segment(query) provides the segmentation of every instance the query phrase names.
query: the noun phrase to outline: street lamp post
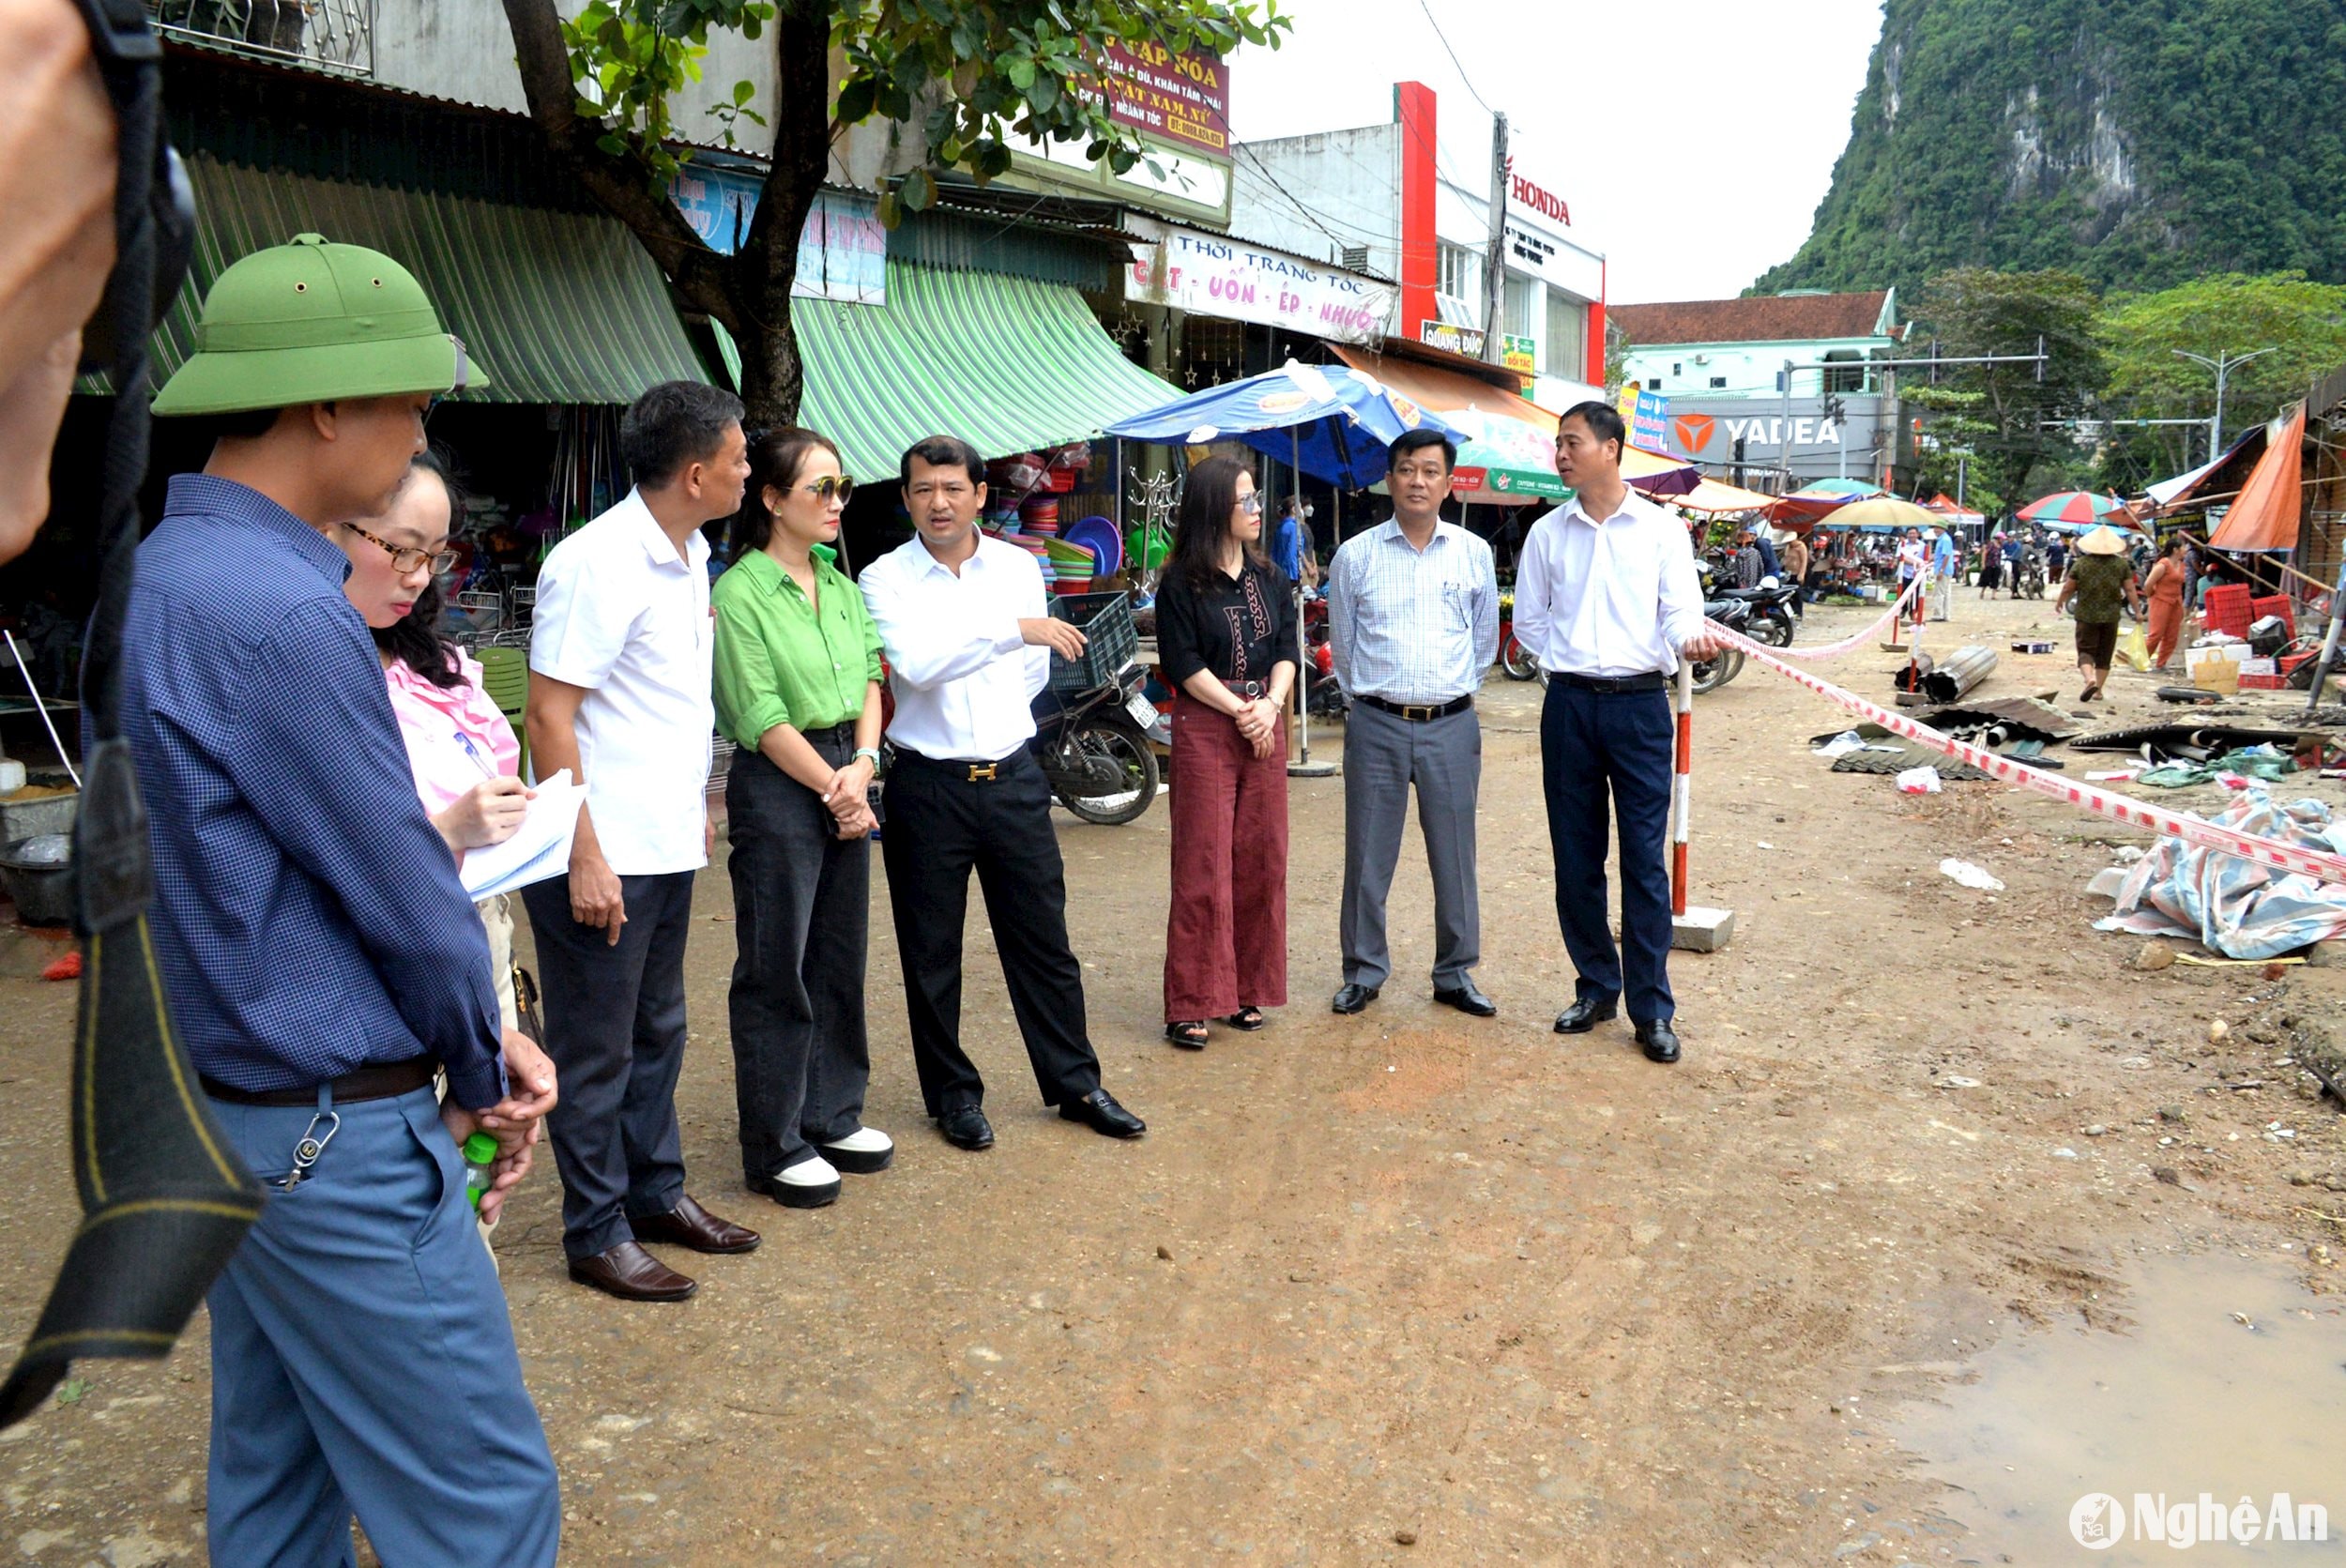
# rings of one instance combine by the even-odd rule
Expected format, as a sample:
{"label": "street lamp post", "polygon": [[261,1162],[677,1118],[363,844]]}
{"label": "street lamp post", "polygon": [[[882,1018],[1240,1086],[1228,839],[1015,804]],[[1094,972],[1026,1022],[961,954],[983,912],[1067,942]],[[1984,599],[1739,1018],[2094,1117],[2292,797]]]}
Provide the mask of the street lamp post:
{"label": "street lamp post", "polygon": [[2211,433],[2210,462],[2220,452],[2226,381],[2230,371],[2257,358],[2277,351],[2276,345],[2235,356],[2220,352],[2214,358],[2175,348],[2171,353],[2212,368],[2216,376],[2216,397],[2214,417],[2210,422]]}

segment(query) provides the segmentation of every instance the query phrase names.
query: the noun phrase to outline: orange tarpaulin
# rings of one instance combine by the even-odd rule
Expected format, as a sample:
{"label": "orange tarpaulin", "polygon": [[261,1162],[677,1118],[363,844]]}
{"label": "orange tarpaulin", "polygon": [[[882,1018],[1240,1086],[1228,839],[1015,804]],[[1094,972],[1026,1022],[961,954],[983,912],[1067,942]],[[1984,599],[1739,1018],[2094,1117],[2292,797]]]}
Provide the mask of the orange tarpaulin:
{"label": "orange tarpaulin", "polygon": [[2307,416],[2302,403],[2279,423],[2279,433],[2267,442],[2266,449],[2209,542],[2215,549],[2248,552],[2288,551],[2296,548],[2302,500],[2301,451]]}

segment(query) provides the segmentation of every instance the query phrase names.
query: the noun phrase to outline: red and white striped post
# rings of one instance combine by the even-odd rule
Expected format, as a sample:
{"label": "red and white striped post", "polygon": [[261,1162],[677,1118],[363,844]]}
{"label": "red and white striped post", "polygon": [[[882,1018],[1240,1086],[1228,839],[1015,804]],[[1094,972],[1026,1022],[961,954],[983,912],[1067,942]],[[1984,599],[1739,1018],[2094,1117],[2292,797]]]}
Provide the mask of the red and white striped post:
{"label": "red and white striped post", "polygon": [[1684,917],[1687,907],[1691,793],[1692,676],[1690,660],[1681,659],[1676,677],[1676,744],[1671,803],[1671,908],[1673,917]]}
{"label": "red and white striped post", "polygon": [[1734,916],[1730,909],[1689,906],[1688,859],[1691,820],[1692,731],[1693,693],[1692,661],[1682,656],[1676,675],[1676,736],[1671,800],[1670,860],[1672,948],[1699,951],[1715,951],[1727,946],[1733,933]]}

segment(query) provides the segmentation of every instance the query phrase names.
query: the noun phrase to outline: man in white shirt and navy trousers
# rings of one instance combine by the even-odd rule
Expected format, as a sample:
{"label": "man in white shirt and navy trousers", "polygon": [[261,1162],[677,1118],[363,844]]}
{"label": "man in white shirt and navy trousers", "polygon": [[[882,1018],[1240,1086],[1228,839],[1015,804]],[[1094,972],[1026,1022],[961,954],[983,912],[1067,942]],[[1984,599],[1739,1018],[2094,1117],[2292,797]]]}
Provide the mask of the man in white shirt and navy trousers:
{"label": "man in white shirt and navy trousers", "polygon": [[643,1249],[647,1241],[707,1254],[744,1254],[759,1245],[758,1234],[708,1212],[688,1195],[674,1092],[688,1038],[683,963],[695,875],[714,844],[705,804],[714,723],[708,543],[700,528],[739,510],[749,472],[739,403],[728,393],[693,382],[653,386],[623,416],[619,444],[635,486],[622,501],[556,544],[541,568],[532,632],[527,724],[533,771],[541,779],[566,769],[586,787],[566,875],[524,888],[543,982],[547,1051],[563,1075],[564,1098],[548,1125],[564,1187],[564,1244],[571,1278],[630,1302],[677,1302],[693,1295],[697,1284]]}
{"label": "man in white shirt and navy trousers", "polygon": [[[1544,780],[1562,936],[1578,976],[1576,999],[1553,1026],[1559,1033],[1580,1033],[1616,1016],[1625,997],[1639,1045],[1650,1059],[1668,1064],[1681,1056],[1666,965],[1672,936],[1669,877],[1664,860],[1676,738],[1668,688],[1680,659],[1708,657],[1718,651],[1703,626],[1699,582],[1686,528],[1675,517],[1628,489],[1619,474],[1625,425],[1613,406],[1586,401],[1563,414],[1557,437],[1557,472],[1576,495],[1534,523],[1518,561],[1514,611],[1515,634],[1547,675],[1541,732]],[[1622,853],[1622,944],[1617,949],[1608,924],[1606,876],[1608,793]]]}
{"label": "man in white shirt and navy trousers", "polygon": [[901,459],[900,479],[916,538],[865,567],[859,581],[886,652],[896,708],[887,734],[895,753],[886,784],[883,848],[916,1064],[926,1109],[949,1142],[972,1151],[991,1147],[995,1135],[983,1108],[983,1078],[959,1041],[963,941],[969,873],[977,873],[1015,1015],[1044,1104],[1110,1137],[1139,1137],[1147,1128],[1102,1087],[1098,1058],[1088,1037],[1080,969],[1066,935],[1064,866],[1050,816],[1051,790],[1028,744],[1037,731],[1030,705],[1047,684],[1050,656],[1078,657],[1086,639],[1070,622],[1050,618],[1039,566],[1030,553],[982,535],[975,524],[986,498],[983,458],[967,442],[940,434],[915,444]]}

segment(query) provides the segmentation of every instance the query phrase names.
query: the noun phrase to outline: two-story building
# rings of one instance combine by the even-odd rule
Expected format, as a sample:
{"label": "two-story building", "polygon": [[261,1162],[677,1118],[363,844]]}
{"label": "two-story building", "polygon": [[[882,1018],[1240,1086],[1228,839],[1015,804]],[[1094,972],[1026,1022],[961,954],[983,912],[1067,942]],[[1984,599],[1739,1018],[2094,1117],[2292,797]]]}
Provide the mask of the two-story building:
{"label": "two-story building", "polygon": [[1667,431],[1670,449],[1739,483],[1789,488],[1827,477],[1866,478],[1891,486],[1911,464],[1911,440],[1903,435],[1894,373],[1871,363],[1895,355],[1904,336],[1894,290],[1837,294],[1805,291],[1740,298],[1614,306],[1609,317],[1627,343],[1623,380],[1668,400]]}
{"label": "two-story building", "polygon": [[[1438,96],[1422,83],[1400,83],[1394,87],[1394,115],[1390,123],[1238,144],[1232,170],[1230,233],[1394,282],[1398,290],[1389,337],[1476,358],[1485,354],[1485,270],[1490,236],[1488,166],[1446,159],[1439,147]],[[1503,226],[1505,267],[1501,289],[1502,363],[1520,373],[1533,401],[1554,410],[1599,395],[1604,379],[1606,261],[1574,223],[1568,198],[1530,150],[1518,156],[1510,174]]]}

